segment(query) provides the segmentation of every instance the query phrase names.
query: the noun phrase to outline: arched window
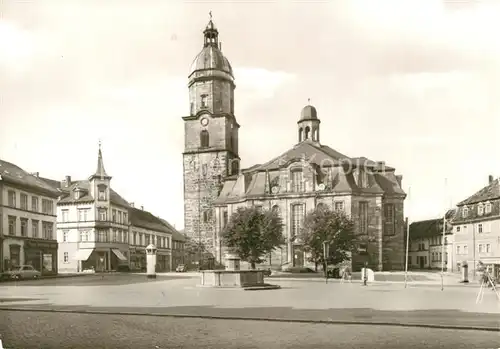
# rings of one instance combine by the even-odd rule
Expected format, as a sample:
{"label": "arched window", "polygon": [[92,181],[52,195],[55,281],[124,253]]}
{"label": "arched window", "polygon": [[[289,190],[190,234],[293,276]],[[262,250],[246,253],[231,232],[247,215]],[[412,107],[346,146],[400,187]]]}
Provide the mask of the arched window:
{"label": "arched window", "polygon": [[200,146],[203,147],[209,147],[209,132],[206,130],[202,130],[200,133]]}
{"label": "arched window", "polygon": [[303,139],[303,128],[300,128],[299,131],[299,141],[300,143]]}
{"label": "arched window", "polygon": [[304,181],[304,179],[302,169],[298,168],[296,168],[291,170],[291,186],[292,191],[297,192],[303,192],[305,188]]}
{"label": "arched window", "polygon": [[272,212],[277,214],[279,215],[280,213],[280,209],[278,205],[274,205],[272,208]]}
{"label": "arched window", "polygon": [[99,185],[98,186],[98,200],[101,201],[106,201],[107,199],[106,190],[107,192],[107,187],[105,185],[101,184]]}
{"label": "arched window", "polygon": [[318,210],[322,210],[326,209],[326,205],[323,203],[318,203],[316,206],[316,207]]}
{"label": "arched window", "polygon": [[318,129],[314,129],[312,139],[313,137],[313,141],[319,141],[319,131]]}
{"label": "arched window", "polygon": [[208,99],[207,101],[208,96],[206,95],[201,95],[201,108],[207,108],[208,106]]}
{"label": "arched window", "polygon": [[309,139],[310,129],[310,128],[308,125],[305,129],[305,139]]}
{"label": "arched window", "polygon": [[231,174],[233,175],[238,173],[239,171],[239,160],[237,159],[232,159],[231,162]]}

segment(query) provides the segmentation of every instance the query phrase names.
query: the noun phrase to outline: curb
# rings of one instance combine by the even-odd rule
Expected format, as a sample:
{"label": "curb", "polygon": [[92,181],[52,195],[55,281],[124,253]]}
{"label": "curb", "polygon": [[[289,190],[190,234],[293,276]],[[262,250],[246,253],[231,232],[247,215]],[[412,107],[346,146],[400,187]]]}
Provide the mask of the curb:
{"label": "curb", "polygon": [[55,279],[62,279],[76,277],[82,277],[90,275],[94,275],[92,274],[78,274],[66,275],[62,274],[64,275],[54,275],[44,276],[34,279],[8,279],[10,278],[4,279],[0,279],[0,284],[5,283],[17,282],[30,281],[40,280]]}
{"label": "curb", "polygon": [[[294,278],[282,277],[284,278],[276,277],[271,277],[267,279],[278,281],[302,281],[309,282],[307,281],[316,282],[321,282],[326,283],[324,278]],[[406,285],[420,286],[441,287],[440,282],[434,282],[432,283],[428,282],[424,282],[408,281]],[[368,285],[404,285],[404,281],[374,281],[372,282],[368,282]],[[466,284],[460,283],[455,284],[444,284],[444,287],[458,287],[465,288],[480,287],[480,284],[470,283]],[[341,283],[339,279],[328,279],[328,284],[332,283]],[[361,284],[363,282],[360,280],[352,280],[351,283]],[[349,284],[349,282],[344,282],[344,284]]]}
{"label": "curb", "polygon": [[486,332],[500,332],[500,327],[452,325],[424,324],[413,323],[389,322],[366,321],[328,320],[287,319],[283,318],[261,318],[253,317],[231,316],[198,315],[184,314],[171,314],[155,313],[133,312],[118,312],[91,310],[73,310],[51,309],[21,308],[10,308],[0,307],[0,311],[38,312],[51,313],[67,313],[78,314],[101,315],[128,316],[144,316],[159,317],[182,318],[210,319],[215,320],[229,320],[270,322],[293,323],[319,324],[342,325],[366,325],[389,326],[406,327],[455,330],[488,331]]}

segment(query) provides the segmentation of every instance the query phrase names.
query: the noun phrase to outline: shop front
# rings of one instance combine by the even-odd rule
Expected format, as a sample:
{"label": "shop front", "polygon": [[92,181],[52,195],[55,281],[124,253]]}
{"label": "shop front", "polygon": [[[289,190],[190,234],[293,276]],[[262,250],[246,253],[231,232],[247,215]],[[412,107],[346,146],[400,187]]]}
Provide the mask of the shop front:
{"label": "shop front", "polygon": [[[33,266],[34,268],[42,273],[42,275],[50,275],[57,274],[57,251],[58,247],[57,242],[27,240],[24,244],[24,264]],[[11,261],[13,256],[11,251]]]}
{"label": "shop front", "polygon": [[157,256],[157,260],[156,271],[159,272],[166,272],[170,271],[170,253],[166,251],[158,251]]}
{"label": "shop front", "polygon": [[132,247],[134,248],[130,248],[129,252],[130,258],[130,269],[133,270],[145,270],[146,268],[146,258],[145,249],[138,248]]}
{"label": "shop front", "polygon": [[21,257],[21,247],[20,243],[9,243],[7,249],[8,253],[9,254],[4,256],[3,267],[4,270],[9,270],[13,267],[16,267],[22,264]]}
{"label": "shop front", "polygon": [[111,260],[111,270],[116,271],[120,269],[120,266],[128,265],[128,259],[126,255],[129,252],[123,252],[116,248],[112,248],[110,256]]}

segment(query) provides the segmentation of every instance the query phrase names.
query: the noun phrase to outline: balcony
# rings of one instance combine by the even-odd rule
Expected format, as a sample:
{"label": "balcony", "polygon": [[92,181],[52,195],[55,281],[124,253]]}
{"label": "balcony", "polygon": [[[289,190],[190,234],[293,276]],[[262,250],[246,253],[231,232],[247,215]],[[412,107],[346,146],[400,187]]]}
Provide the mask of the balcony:
{"label": "balcony", "polygon": [[99,221],[95,221],[95,228],[99,229],[103,229],[112,227],[112,223],[114,222],[108,221],[101,221],[97,220]]}

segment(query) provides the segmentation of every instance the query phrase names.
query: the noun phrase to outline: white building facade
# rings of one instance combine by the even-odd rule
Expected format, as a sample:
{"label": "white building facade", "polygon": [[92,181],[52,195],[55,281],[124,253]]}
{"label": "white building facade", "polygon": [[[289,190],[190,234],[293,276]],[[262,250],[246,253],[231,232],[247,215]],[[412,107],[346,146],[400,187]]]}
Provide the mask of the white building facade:
{"label": "white building facade", "polygon": [[455,242],[453,252],[455,264],[460,271],[460,266],[465,262],[468,264],[470,272],[474,275],[477,270],[477,266],[480,261],[496,276],[500,277],[500,186],[499,179],[493,179],[493,176],[489,176],[488,185],[483,188],[473,195],[457,205],[458,211],[453,223]]}

